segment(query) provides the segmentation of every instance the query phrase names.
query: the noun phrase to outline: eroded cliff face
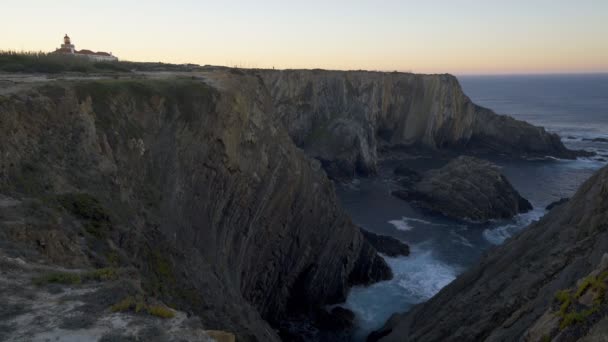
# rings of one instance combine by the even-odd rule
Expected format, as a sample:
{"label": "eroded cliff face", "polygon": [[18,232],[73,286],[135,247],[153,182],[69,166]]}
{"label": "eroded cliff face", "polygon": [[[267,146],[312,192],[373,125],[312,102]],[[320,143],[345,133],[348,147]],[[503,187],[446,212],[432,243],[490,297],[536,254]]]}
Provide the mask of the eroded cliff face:
{"label": "eroded cliff face", "polygon": [[338,205],[333,187],[316,161],[309,159],[293,143],[283,128],[272,123],[273,108],[270,96],[259,78],[224,72],[210,72],[183,79],[143,80],[56,81],[0,97],[0,194],[25,205],[0,217],[3,251],[22,258],[41,258],[56,265],[97,267],[115,264],[135,266],[142,276],[145,292],[201,317],[206,328],[233,331],[242,340],[277,341],[277,335],[265,321],[276,322],[286,313],[343,300],[350,285],[390,278],[390,270]]}
{"label": "eroded cliff face", "polygon": [[596,341],[606,337],[608,306],[606,291],[608,284],[608,256],[604,256],[608,249],[608,168],[604,167],[583,184],[571,200],[552,209],[546,216],[500,246],[492,250],[474,267],[460,276],[426,303],[417,306],[405,315],[394,315],[382,330],[374,333],[371,340],[392,341],[573,341],[579,340]]}
{"label": "eroded cliff face", "polygon": [[310,155],[322,161],[330,176],[336,178],[351,177],[355,172],[366,175],[375,172],[379,149],[402,147],[419,147],[431,150],[454,150],[477,154],[489,153],[513,156],[552,156],[571,159],[575,154],[564,147],[557,135],[548,133],[543,129],[509,117],[498,115],[487,109],[475,105],[463,92],[456,78],[451,75],[427,75],[355,71],[296,70],[274,71],[266,70],[258,73],[270,91],[276,110],[276,119],[284,124],[297,145],[301,147]]}

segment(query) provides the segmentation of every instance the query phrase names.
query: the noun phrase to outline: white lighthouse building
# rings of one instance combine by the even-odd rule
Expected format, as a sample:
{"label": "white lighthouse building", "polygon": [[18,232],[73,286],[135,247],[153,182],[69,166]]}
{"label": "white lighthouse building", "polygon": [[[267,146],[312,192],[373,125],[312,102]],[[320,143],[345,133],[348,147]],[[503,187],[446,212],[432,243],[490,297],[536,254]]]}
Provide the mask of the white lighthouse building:
{"label": "white lighthouse building", "polygon": [[92,52],[94,51],[84,49],[79,51],[75,49],[75,45],[71,43],[70,37],[66,33],[64,37],[64,42],[59,49],[56,49],[54,53],[62,54],[71,55],[82,57],[97,61],[116,61],[119,59],[111,54],[113,53],[101,52]]}

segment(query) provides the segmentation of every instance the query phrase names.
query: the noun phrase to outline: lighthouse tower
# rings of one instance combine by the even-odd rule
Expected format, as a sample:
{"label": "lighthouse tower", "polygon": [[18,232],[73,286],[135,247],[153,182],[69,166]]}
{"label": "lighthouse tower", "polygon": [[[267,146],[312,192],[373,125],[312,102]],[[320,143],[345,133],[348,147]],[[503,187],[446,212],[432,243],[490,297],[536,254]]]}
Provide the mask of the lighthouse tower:
{"label": "lighthouse tower", "polygon": [[75,48],[74,44],[71,44],[71,42],[70,37],[66,34],[65,33],[64,40],[64,44],[61,45],[61,49],[65,51],[65,50],[69,50],[72,54],[73,53],[75,52]]}

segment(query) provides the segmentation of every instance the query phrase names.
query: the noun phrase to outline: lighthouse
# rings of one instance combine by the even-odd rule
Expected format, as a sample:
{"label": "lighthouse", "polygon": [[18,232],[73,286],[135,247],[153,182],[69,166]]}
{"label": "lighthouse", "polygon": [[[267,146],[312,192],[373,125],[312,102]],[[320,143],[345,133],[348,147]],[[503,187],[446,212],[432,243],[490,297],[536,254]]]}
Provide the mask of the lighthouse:
{"label": "lighthouse", "polygon": [[96,52],[89,50],[84,49],[79,51],[75,49],[75,45],[71,43],[70,37],[66,33],[63,39],[63,43],[59,49],[56,49],[54,53],[61,54],[71,55],[79,57],[84,57],[96,61],[116,61],[119,59],[111,54],[113,53],[101,52]]}
{"label": "lighthouse", "polygon": [[69,50],[71,54],[75,52],[75,46],[72,44],[71,43],[70,37],[66,34],[65,33],[64,40],[64,44],[61,45],[61,49],[65,51],[65,50]]}

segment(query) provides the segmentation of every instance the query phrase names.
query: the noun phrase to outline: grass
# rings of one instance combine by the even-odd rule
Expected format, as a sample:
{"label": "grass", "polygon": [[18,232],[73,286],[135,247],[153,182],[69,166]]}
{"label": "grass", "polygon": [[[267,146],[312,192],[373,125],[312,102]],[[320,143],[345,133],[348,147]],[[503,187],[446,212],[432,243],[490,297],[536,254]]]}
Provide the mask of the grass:
{"label": "grass", "polygon": [[[589,276],[584,279],[573,294],[568,290],[563,290],[556,293],[556,299],[560,304],[560,309],[557,316],[561,317],[560,326],[561,331],[573,325],[585,322],[589,317],[599,311],[604,303],[607,287],[605,281],[608,277],[608,272],[604,272],[598,276]],[[575,301],[587,293],[589,291],[595,291],[595,297],[591,307],[580,310],[575,309]]]}
{"label": "grass", "polygon": [[33,279],[33,283],[38,286],[48,284],[59,284],[74,285],[79,284],[83,281],[80,275],[76,273],[60,272],[53,272]]}
{"label": "grass", "polygon": [[164,306],[160,305],[153,305],[147,307],[147,312],[151,315],[162,318],[173,318],[175,315],[174,311]]}
{"label": "grass", "polygon": [[86,232],[99,239],[104,239],[111,227],[110,216],[107,211],[96,198],[89,194],[83,193],[69,193],[67,194],[59,195],[57,199],[61,206],[83,221],[84,228]]}
{"label": "grass", "polygon": [[49,284],[56,284],[75,285],[91,281],[95,281],[99,282],[104,281],[115,280],[119,278],[119,270],[115,268],[101,268],[95,270],[82,273],[68,272],[53,272],[37,277],[32,280],[34,284],[39,286]]}
{"label": "grass", "polygon": [[143,312],[144,311],[153,316],[163,318],[172,318],[176,315],[174,311],[162,305],[147,305],[143,297],[138,295],[139,296],[130,296],[126,297],[117,303],[111,306],[110,309],[113,312],[127,312],[132,310],[137,313]]}
{"label": "grass", "polygon": [[191,71],[200,69],[200,66],[192,64],[184,65],[157,63],[145,63],[125,61],[105,62],[95,61],[77,56],[40,52],[32,52],[0,51],[0,71],[16,73],[48,73],[53,74],[70,72],[81,73],[127,73],[133,71]]}
{"label": "grass", "polygon": [[108,267],[106,268],[102,268],[92,271],[85,273],[83,276],[85,280],[102,281],[116,280],[119,276],[119,271],[115,268]]}

